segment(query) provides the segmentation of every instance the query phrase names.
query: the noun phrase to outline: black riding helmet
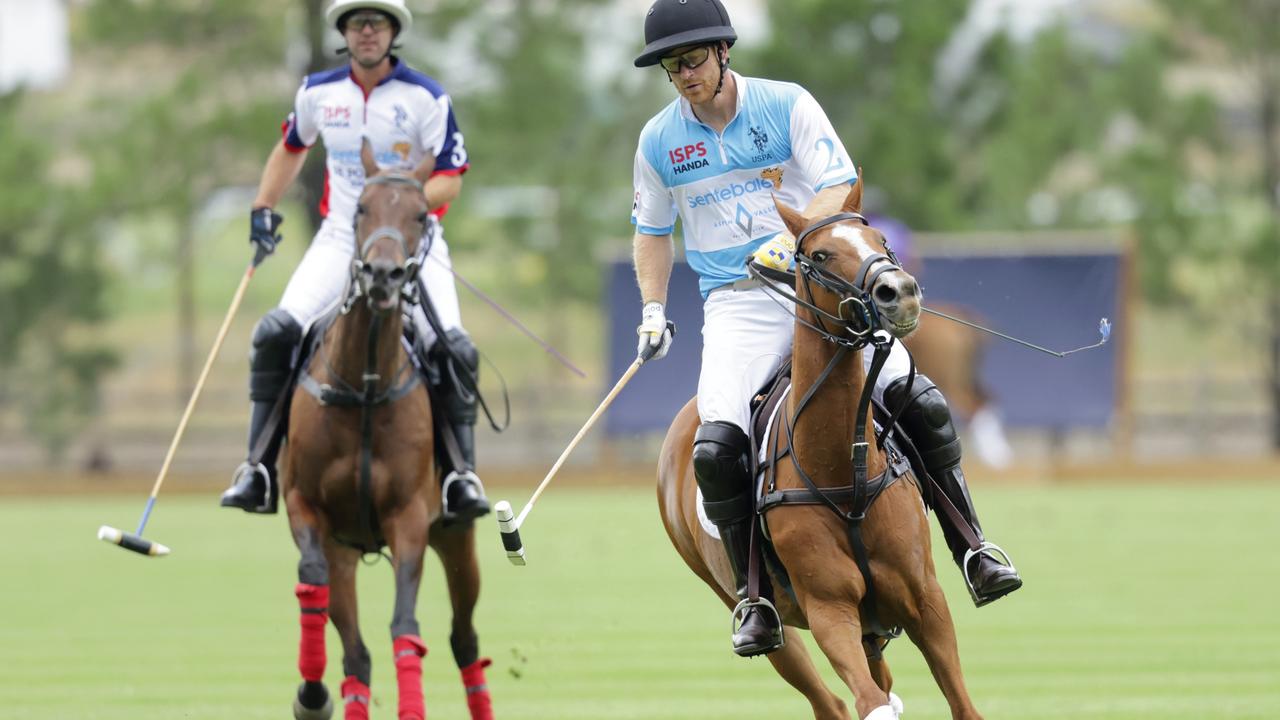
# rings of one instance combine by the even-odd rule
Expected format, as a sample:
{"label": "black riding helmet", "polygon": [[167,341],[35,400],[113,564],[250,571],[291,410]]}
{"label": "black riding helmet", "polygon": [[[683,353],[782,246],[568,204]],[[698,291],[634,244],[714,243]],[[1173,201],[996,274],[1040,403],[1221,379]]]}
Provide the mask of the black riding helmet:
{"label": "black riding helmet", "polygon": [[634,62],[635,67],[655,66],[663,56],[680,47],[726,41],[731,47],[737,38],[728,14],[720,0],[657,0],[650,8],[646,17],[644,30],[646,46]]}

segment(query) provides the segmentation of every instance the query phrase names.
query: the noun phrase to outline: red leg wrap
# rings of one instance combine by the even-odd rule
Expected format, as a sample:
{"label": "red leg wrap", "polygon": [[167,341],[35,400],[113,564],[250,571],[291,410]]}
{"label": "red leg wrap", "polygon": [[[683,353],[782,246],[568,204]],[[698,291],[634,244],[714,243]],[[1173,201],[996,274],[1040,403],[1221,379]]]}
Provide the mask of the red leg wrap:
{"label": "red leg wrap", "polygon": [[318,682],[322,680],[326,664],[325,631],[328,619],[329,589],[328,585],[314,585],[299,583],[294,590],[299,601],[301,613],[300,617],[301,633],[298,666],[303,679],[310,682]]}
{"label": "red leg wrap", "polygon": [[492,664],[492,660],[488,658],[481,658],[473,663],[461,669],[462,680],[467,694],[467,702],[470,713],[471,720],[493,720],[492,703],[484,672],[484,669]]}
{"label": "red leg wrap", "polygon": [[426,655],[428,649],[418,635],[404,635],[394,639],[393,643],[399,698],[399,720],[425,720],[426,714],[422,682],[422,657]]}
{"label": "red leg wrap", "polygon": [[369,706],[371,694],[369,687],[354,676],[347,676],[342,684],[341,689],[342,698],[344,703],[344,720],[369,720]]}

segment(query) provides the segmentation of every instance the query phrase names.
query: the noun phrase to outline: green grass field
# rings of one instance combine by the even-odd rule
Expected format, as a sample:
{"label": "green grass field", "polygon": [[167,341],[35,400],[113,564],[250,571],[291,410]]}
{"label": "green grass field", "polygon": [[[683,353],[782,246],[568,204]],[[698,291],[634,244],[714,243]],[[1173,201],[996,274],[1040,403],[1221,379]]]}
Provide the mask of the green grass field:
{"label": "green grass field", "polygon": [[[1280,486],[1223,482],[1186,486],[990,487],[978,491],[988,531],[1014,554],[1028,585],[1014,596],[979,611],[971,606],[952,567],[942,572],[957,624],[969,688],[987,718],[1280,718],[1280,523]],[[293,591],[296,557],[283,517],[263,518],[217,509],[215,497],[163,496],[146,534],[174,548],[168,559],[146,559],[94,540],[98,524],[134,528],[144,497],[12,498],[0,499],[0,520],[7,546],[0,576],[0,716],[12,720],[136,720],[285,718],[296,682],[297,612]],[[627,718],[804,718],[808,707],[762,660],[742,661],[728,651],[728,614],[671,550],[660,524],[650,487],[550,489],[524,528],[529,567],[509,566],[491,521],[479,526],[484,585],[478,623],[483,652],[496,660],[489,672],[498,718],[535,720]],[[430,557],[418,616],[431,651],[424,664],[428,709],[432,718],[465,718],[465,705],[448,646],[448,610],[438,561]],[[362,621],[374,662],[375,719],[395,717],[395,703],[389,632],[392,580],[387,564],[362,569]],[[945,705],[914,646],[900,639],[887,652],[909,718],[947,718]],[[330,631],[327,680],[334,691],[341,678],[340,644]],[[522,502],[529,489],[496,488],[490,494]]]}

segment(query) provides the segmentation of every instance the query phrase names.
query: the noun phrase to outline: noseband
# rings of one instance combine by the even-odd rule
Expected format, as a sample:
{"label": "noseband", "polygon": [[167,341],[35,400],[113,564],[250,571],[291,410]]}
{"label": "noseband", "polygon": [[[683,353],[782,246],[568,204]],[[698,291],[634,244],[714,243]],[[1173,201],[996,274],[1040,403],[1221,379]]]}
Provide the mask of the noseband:
{"label": "noseband", "polygon": [[[865,226],[869,225],[864,216],[851,212],[841,212],[815,222],[804,229],[796,239],[796,265],[805,286],[806,301],[781,284],[792,279],[792,273],[777,273],[750,263],[747,271],[769,290],[813,312],[817,321],[816,325],[799,318],[800,322],[831,342],[857,349],[869,343],[873,334],[882,328],[879,312],[871,296],[871,291],[880,276],[888,272],[905,272],[891,249],[885,244],[885,253],[874,253],[863,260],[853,282],[824,268],[802,250],[804,241],[815,232],[827,226],[846,221],[857,221]],[[810,282],[838,296],[840,300],[836,315],[829,312],[813,303]],[[827,329],[823,318],[841,328],[842,334]],[[872,267],[883,261],[883,265],[873,271]]]}
{"label": "noseband", "polygon": [[[413,304],[417,301],[414,280],[421,267],[421,258],[409,252],[407,240],[399,228],[389,225],[383,225],[373,230],[361,245],[359,256],[352,260],[350,289],[342,311],[347,313],[360,297],[370,297],[370,290],[381,285],[389,285],[388,293],[398,293],[403,301]],[[388,237],[398,244],[405,261],[382,278],[377,278],[378,273],[366,259],[375,243]],[[398,174],[377,175],[366,182],[365,188],[374,185],[403,184],[411,187],[419,193],[423,193],[423,184],[411,176]],[[356,218],[353,224],[353,231],[364,211],[362,204],[358,204]],[[426,238],[430,233],[423,233]]]}

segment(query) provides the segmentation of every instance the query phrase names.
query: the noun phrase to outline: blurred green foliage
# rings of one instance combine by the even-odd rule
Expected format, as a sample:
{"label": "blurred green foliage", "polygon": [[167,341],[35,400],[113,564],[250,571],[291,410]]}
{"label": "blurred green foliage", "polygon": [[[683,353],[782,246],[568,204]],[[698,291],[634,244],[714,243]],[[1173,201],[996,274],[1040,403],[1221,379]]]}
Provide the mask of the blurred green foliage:
{"label": "blurred green foliage", "polygon": [[[966,3],[892,3],[881,0],[797,0],[767,5],[769,38],[765,46],[735,48],[732,64],[744,73],[800,82],[817,96],[880,199],[878,209],[922,230],[1123,227],[1136,239],[1145,297],[1212,315],[1224,297],[1242,287],[1273,293],[1280,273],[1280,199],[1280,0],[1156,0],[1146,18],[1100,34],[1062,23],[1027,41],[996,33],[965,57],[951,46],[969,11]],[[303,70],[343,63],[320,46],[333,30],[316,21],[324,0],[263,3],[250,0],[99,0],[71,6],[74,54],[82,77],[54,97],[0,97],[0,173],[6,184],[0,203],[0,410],[15,410],[55,453],[93,413],[96,381],[112,365],[112,349],[90,331],[107,310],[109,289],[130,282],[129,269],[111,278],[98,239],[132,223],[175,228],[171,260],[182,294],[175,300],[190,313],[194,219],[212,192],[226,185],[253,185]],[[643,31],[607,26],[618,16],[613,0],[483,3],[435,0],[403,40],[402,56],[449,87],[474,166],[450,220],[451,245],[493,259],[472,280],[527,309],[595,302],[601,291],[597,257],[625,249],[631,164],[639,129],[673,96],[659,74],[629,67]],[[482,191],[500,186],[549,189],[554,202],[524,214],[494,212]],[[1173,82],[1186,67],[1225,73],[1246,90],[1234,103],[1200,85]],[[315,190],[322,176],[313,171],[300,184]],[[305,243],[300,217],[290,235]]]}

